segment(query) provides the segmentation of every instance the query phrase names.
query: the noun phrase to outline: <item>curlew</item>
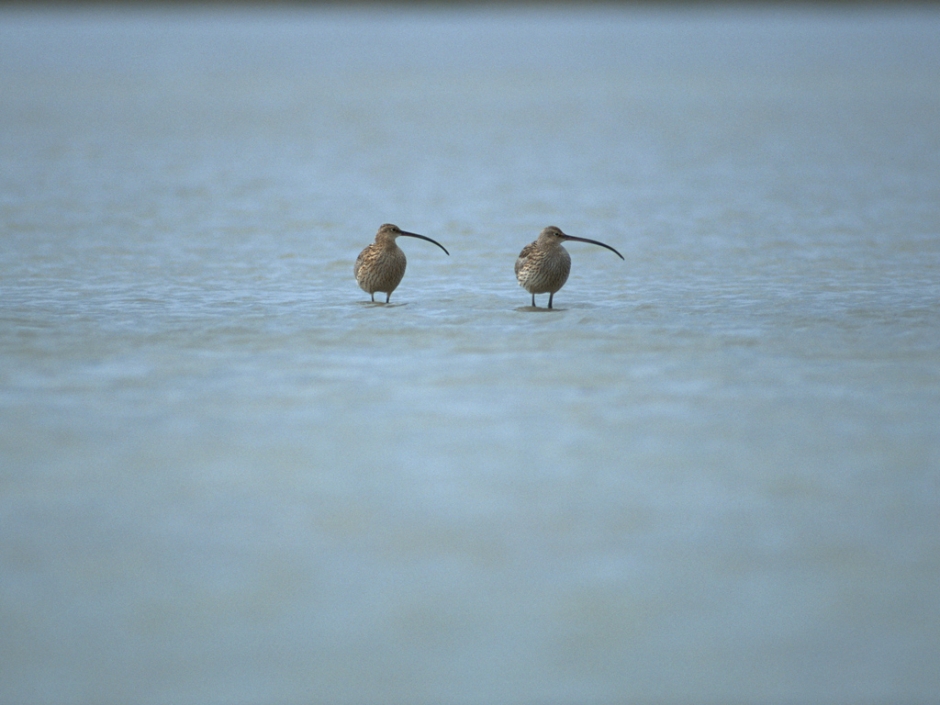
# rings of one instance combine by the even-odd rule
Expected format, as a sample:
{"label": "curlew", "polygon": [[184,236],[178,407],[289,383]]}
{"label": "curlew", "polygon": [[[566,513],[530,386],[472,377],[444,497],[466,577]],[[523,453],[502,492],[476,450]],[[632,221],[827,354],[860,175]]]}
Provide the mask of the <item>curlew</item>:
{"label": "curlew", "polygon": [[383,224],[379,229],[375,237],[375,242],[367,246],[357,257],[354,268],[355,277],[360,287],[374,299],[374,292],[386,292],[386,304],[390,299],[391,293],[397,288],[404,275],[407,262],[405,254],[396,243],[396,237],[405,236],[426,240],[440,247],[449,256],[449,252],[441,244],[429,237],[401,230],[397,225]]}
{"label": "curlew", "polygon": [[616,249],[598,241],[567,235],[555,226],[549,226],[542,230],[537,240],[524,247],[515,263],[515,272],[519,284],[532,295],[532,306],[535,307],[535,294],[549,293],[548,309],[553,308],[553,295],[562,288],[569,276],[571,263],[570,255],[562,245],[562,241],[575,241],[589,243],[605,247],[624,259]]}

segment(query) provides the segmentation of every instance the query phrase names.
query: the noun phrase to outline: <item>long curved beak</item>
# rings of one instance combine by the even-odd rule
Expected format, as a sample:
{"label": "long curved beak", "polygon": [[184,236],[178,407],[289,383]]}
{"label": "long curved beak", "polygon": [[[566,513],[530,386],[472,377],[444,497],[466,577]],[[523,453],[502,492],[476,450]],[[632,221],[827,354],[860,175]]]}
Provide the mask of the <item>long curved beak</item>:
{"label": "long curved beak", "polygon": [[598,241],[585,238],[577,237],[564,234],[562,236],[562,240],[571,240],[593,244],[603,247],[610,250],[623,260],[625,259],[616,249],[608,245]]}
{"label": "long curved beak", "polygon": [[449,257],[449,253],[446,248],[438,242],[428,237],[422,235],[404,231],[400,231],[399,235],[407,236],[416,238],[424,240],[432,243],[440,247]]}

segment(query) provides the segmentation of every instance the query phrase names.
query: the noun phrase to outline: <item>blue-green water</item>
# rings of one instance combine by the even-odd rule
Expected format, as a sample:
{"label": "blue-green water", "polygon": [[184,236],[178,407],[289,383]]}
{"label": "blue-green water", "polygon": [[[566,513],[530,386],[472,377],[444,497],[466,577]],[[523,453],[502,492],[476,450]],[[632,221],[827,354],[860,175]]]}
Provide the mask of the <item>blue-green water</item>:
{"label": "blue-green water", "polygon": [[[432,9],[220,9],[0,9],[0,702],[7,703],[930,703],[940,690],[940,47],[940,13],[932,9]],[[548,224],[613,245],[626,256],[572,242],[573,274],[550,311],[534,311],[512,275],[515,255]],[[390,306],[371,305],[352,277],[353,260],[385,221],[438,239],[452,255],[414,239],[402,241],[410,267]]]}

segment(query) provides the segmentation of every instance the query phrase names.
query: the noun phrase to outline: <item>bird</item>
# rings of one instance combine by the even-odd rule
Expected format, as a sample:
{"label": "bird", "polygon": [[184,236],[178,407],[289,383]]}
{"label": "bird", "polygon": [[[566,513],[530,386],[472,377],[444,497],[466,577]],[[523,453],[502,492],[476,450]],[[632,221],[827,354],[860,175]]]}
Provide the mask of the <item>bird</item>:
{"label": "bird", "polygon": [[567,235],[555,226],[548,226],[542,230],[538,238],[523,248],[515,263],[515,272],[519,284],[532,295],[532,306],[536,307],[535,294],[549,293],[548,309],[553,309],[553,294],[560,290],[568,279],[571,263],[570,255],[562,245],[562,241],[576,241],[589,243],[605,247],[624,259],[616,249],[599,241]]}
{"label": "bird", "polygon": [[396,238],[400,236],[414,237],[431,242],[440,247],[449,256],[447,249],[435,240],[419,234],[404,231],[394,224],[383,224],[377,231],[374,242],[363,249],[357,258],[354,267],[355,278],[361,289],[371,295],[371,301],[375,302],[374,295],[376,291],[386,293],[386,303],[403,278],[407,262],[405,254],[396,243]]}

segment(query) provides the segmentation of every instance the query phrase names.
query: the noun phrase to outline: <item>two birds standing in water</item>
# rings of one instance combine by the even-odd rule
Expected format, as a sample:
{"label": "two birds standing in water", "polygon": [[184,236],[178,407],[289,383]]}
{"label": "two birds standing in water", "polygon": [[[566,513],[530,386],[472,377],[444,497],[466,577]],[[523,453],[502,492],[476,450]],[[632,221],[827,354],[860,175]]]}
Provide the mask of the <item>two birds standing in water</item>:
{"label": "two birds standing in water", "polygon": [[[523,248],[515,264],[515,272],[519,284],[532,295],[532,306],[535,307],[535,295],[549,293],[548,309],[553,308],[553,296],[567,282],[571,265],[570,255],[562,245],[564,241],[585,242],[607,248],[624,259],[616,249],[599,241],[567,235],[555,226],[549,226],[542,231],[537,239]],[[354,267],[355,277],[360,287],[374,299],[375,292],[386,293],[386,303],[403,278],[407,262],[404,253],[397,245],[396,238],[400,236],[416,237],[433,243],[449,254],[439,242],[425,236],[403,231],[395,225],[385,224],[378,229],[374,243],[370,244],[359,254]]]}

